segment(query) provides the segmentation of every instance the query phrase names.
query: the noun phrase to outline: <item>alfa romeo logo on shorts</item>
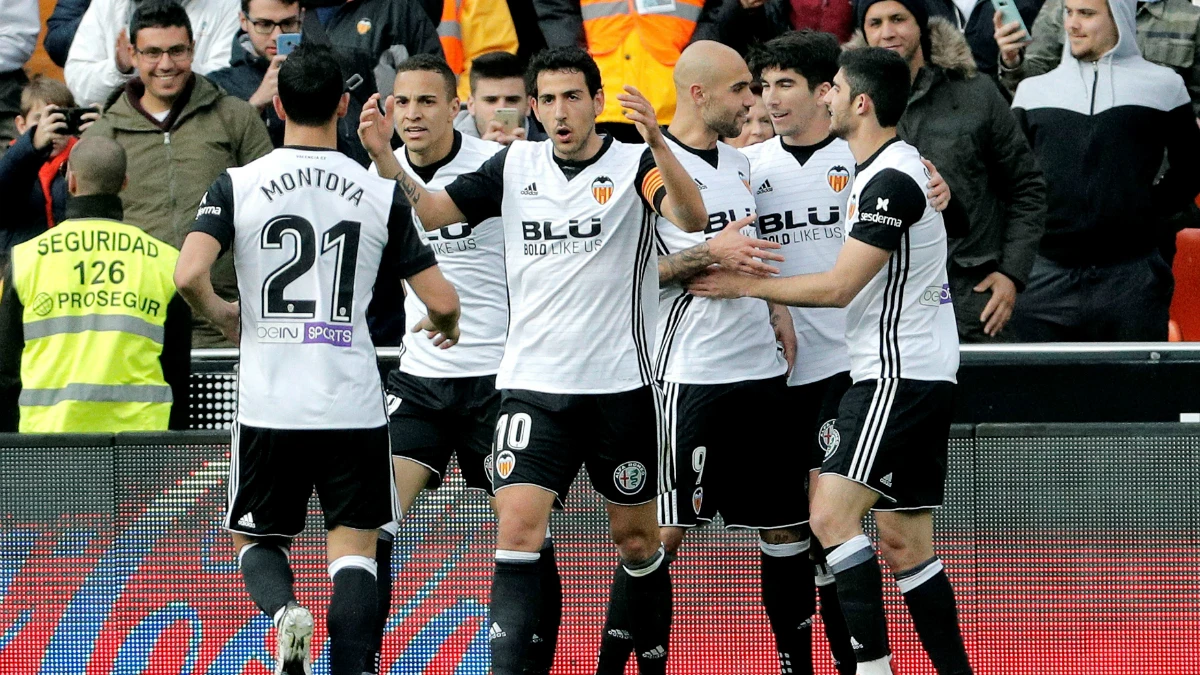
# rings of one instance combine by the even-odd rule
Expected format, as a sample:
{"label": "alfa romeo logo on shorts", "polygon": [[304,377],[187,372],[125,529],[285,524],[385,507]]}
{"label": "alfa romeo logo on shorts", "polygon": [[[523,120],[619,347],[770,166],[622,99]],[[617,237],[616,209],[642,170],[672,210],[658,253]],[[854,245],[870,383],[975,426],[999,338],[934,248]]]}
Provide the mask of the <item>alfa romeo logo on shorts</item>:
{"label": "alfa romeo logo on shorts", "polygon": [[819,444],[824,453],[825,458],[832,456],[839,446],[840,440],[840,434],[835,427],[836,419],[829,419],[821,425],[818,435]]}
{"label": "alfa romeo logo on shorts", "polygon": [[485,456],[483,464],[485,472],[487,476],[489,482],[494,482],[493,469],[493,456],[489,454]]}
{"label": "alfa romeo logo on shorts", "polygon": [[496,455],[495,462],[495,469],[501,479],[507,479],[511,474],[515,466],[515,456],[510,450],[504,450]]}
{"label": "alfa romeo logo on shorts", "polygon": [[635,494],[645,482],[647,473],[645,466],[639,462],[634,461],[624,463],[617,467],[613,475],[615,486],[623,493],[629,495]]}
{"label": "alfa romeo logo on shorts", "polygon": [[698,515],[701,511],[704,493],[703,487],[696,487],[692,495],[692,504],[695,514]]}

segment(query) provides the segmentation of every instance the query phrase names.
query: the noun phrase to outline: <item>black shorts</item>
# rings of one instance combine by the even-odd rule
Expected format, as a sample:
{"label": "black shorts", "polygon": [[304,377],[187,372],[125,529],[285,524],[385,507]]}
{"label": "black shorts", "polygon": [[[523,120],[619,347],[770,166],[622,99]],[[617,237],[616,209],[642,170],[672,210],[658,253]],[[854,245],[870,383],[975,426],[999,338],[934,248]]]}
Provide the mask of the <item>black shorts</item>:
{"label": "black shorts", "polygon": [[[806,486],[809,452],[797,448],[791,429],[785,375],[764,380],[712,385],[665,383],[663,387],[663,491],[658,500],[659,523],[664,526],[693,527],[722,514],[727,527],[766,529],[800,526],[809,520]],[[730,410],[754,410],[753,417],[730,417]]]}
{"label": "black shorts", "polygon": [[801,385],[788,387],[789,409],[796,418],[807,420],[812,424],[800,425],[804,440],[803,444],[810,449],[809,470],[819,470],[826,456],[830,453],[833,440],[837,433],[835,425],[841,400],[852,383],[848,372],[842,372],[821,380]]}
{"label": "black shorts", "polygon": [[261,428],[235,423],[233,427],[228,493],[228,507],[224,525],[227,530],[253,536],[295,536],[304,530],[309,499],[316,488],[327,531],[339,525],[361,530],[375,529],[399,518],[399,507],[393,480],[387,428],[298,430]]}
{"label": "black shorts", "polygon": [[654,389],[648,386],[626,392],[606,394],[552,394],[523,390],[503,390],[495,435],[493,486],[496,491],[508,486],[522,484],[539,486],[557,495],[556,505],[561,509],[570,487],[581,467],[586,466],[593,488],[610,502],[619,505],[636,505],[651,502],[658,495],[658,423]]}
{"label": "black shorts", "polygon": [[495,387],[495,376],[433,379],[412,375],[395,370],[388,374],[386,386],[392,454],[425,466],[434,473],[426,487],[433,490],[442,484],[452,453],[457,453],[459,465],[468,488],[481,490],[492,494],[491,447],[500,405],[500,394]]}
{"label": "black shorts", "polygon": [[874,490],[884,497],[874,508],[881,511],[912,510],[938,507],[943,504],[948,452],[948,437],[953,409],[954,384],[943,381],[923,381],[903,379],[881,379],[856,382],[847,392],[840,406],[832,452],[823,463],[821,472],[840,475]]}

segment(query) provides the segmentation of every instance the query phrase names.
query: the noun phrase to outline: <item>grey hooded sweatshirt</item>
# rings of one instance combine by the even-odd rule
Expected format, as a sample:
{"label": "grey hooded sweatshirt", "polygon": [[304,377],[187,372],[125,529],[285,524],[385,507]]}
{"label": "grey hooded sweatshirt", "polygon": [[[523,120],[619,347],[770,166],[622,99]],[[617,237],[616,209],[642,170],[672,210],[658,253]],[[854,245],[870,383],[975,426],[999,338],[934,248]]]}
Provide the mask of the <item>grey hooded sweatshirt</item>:
{"label": "grey hooded sweatshirt", "polygon": [[[1022,81],[1017,90],[1012,108],[1046,176],[1048,209],[1046,228],[1040,247],[1040,254],[1065,266],[1105,265],[1143,257],[1155,249],[1166,218],[1182,210],[1200,191],[1200,134],[1183,79],[1172,70],[1144,60],[1135,41],[1135,0],[1108,0],[1120,36],[1116,47],[1094,62],[1079,61],[1071,53],[1069,39],[1065,39],[1062,63],[1051,72]],[[1156,181],[1165,152],[1170,168]]]}

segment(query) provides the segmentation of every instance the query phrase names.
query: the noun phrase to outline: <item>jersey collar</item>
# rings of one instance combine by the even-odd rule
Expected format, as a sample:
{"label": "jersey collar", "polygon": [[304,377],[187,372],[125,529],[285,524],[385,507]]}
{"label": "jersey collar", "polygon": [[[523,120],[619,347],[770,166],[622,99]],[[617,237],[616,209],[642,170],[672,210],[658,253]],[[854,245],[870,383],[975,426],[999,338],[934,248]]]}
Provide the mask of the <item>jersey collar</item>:
{"label": "jersey collar", "polygon": [[856,165],[855,174],[861,173],[864,170],[887,148],[901,140],[898,135],[896,136],[886,142],[874,153],[868,158],[861,163]]}

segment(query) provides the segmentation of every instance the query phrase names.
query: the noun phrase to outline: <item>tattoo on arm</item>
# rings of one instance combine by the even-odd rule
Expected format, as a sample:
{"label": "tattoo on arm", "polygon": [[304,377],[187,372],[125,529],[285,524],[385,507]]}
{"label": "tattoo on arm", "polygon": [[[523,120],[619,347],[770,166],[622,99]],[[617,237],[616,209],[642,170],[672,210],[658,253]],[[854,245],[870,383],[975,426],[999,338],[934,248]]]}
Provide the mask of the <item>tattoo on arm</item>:
{"label": "tattoo on arm", "polygon": [[420,194],[416,185],[402,168],[392,179],[397,181],[405,194],[411,206],[415,208],[420,198]]}
{"label": "tattoo on arm", "polygon": [[707,242],[689,248],[680,252],[659,257],[658,263],[659,279],[660,283],[666,283],[691,277],[702,271],[713,263]]}

